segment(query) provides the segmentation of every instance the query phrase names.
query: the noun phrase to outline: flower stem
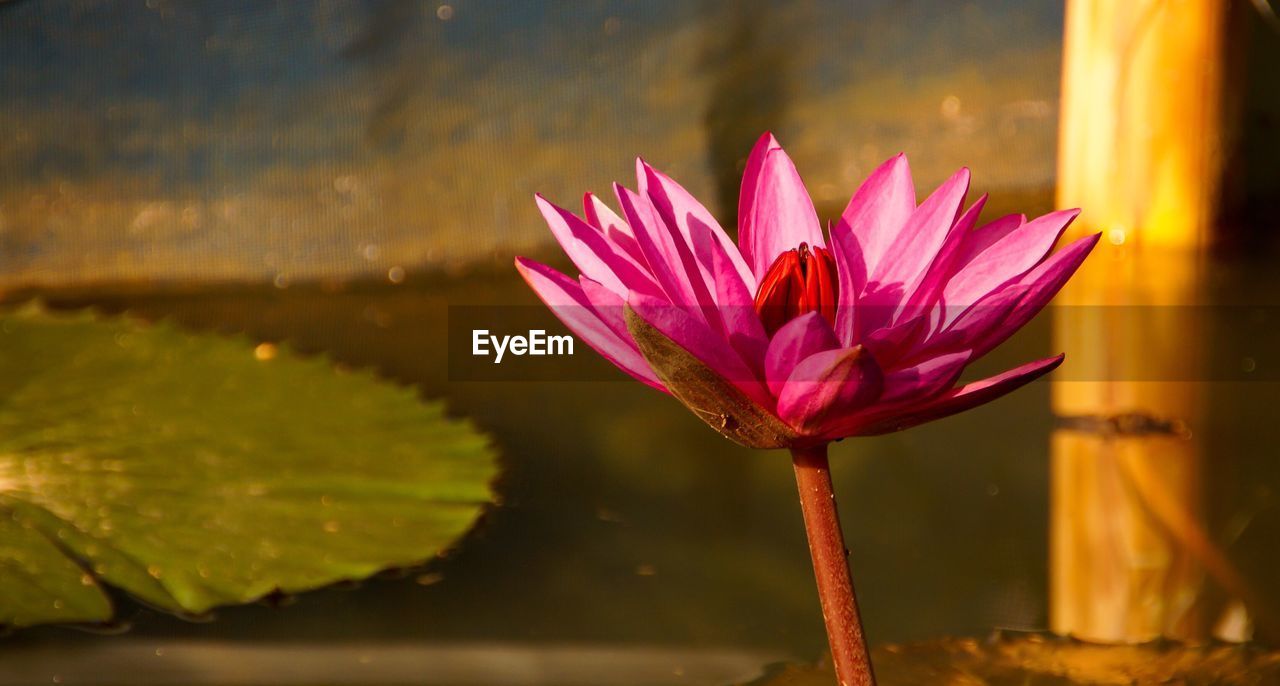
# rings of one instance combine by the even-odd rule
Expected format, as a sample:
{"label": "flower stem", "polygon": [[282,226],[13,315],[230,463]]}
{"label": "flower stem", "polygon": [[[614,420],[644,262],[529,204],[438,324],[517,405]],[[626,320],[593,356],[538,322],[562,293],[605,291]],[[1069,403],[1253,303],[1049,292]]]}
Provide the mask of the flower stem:
{"label": "flower stem", "polygon": [[810,551],[836,675],[841,686],[875,686],[875,679],[857,605],[848,563],[848,554],[839,522],[827,455],[827,445],[792,449],[793,462]]}

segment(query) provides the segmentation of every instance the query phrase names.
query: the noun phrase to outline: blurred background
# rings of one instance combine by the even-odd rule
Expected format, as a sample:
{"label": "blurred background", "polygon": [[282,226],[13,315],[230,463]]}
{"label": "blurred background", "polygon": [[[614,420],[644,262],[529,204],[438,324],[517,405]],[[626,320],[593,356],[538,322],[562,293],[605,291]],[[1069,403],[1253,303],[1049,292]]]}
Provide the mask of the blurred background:
{"label": "blurred background", "polygon": [[4,138],[0,152],[5,286],[187,281],[290,282],[384,277],[396,265],[411,273],[483,263],[508,265],[511,254],[544,246],[548,236],[530,208],[534,190],[568,204],[588,188],[607,194],[612,181],[629,179],[637,154],[668,171],[724,215],[736,209],[737,166],[761,131],[772,128],[792,152],[819,202],[838,210],[869,170],[900,150],[913,154],[920,186],[937,183],[963,163],[976,168],[978,181],[1012,206],[1016,193],[1047,209],[1054,175],[1063,7],[1057,2],[582,2],[412,2],[384,0],[301,3],[219,2],[55,2],[7,2],[0,14]]}
{"label": "blurred background", "polygon": [[[988,371],[1067,349],[1065,376],[962,416],[900,434],[839,444],[832,456],[868,634],[875,643],[1044,629],[1109,642],[1254,638],[1258,614],[1279,598],[1274,532],[1279,531],[1275,355],[1280,284],[1273,267],[1280,143],[1279,24],[1266,3],[886,0],[501,1],[322,0],[318,2],[8,0],[0,13],[0,300],[107,311],[290,346],[412,386],[488,433],[502,465],[494,505],[451,555],[399,576],[301,595],[288,606],[226,607],[199,624],[117,597],[118,636],[41,626],[0,639],[15,684],[72,672],[88,683],[151,674],[154,682],[292,683],[290,674],[321,648],[445,647],[431,658],[469,669],[514,655],[565,654],[542,682],[633,683],[572,656],[621,646],[674,682],[699,663],[704,683],[730,683],[777,659],[814,659],[826,646],[788,460],[730,446],[678,406],[583,354],[564,364],[567,382],[471,381],[451,375],[447,334],[450,306],[492,307],[496,318],[536,303],[509,265],[517,253],[564,265],[531,201],[535,191],[572,208],[583,191],[631,183],[636,154],[678,179],[732,227],[744,157],[762,130],[773,130],[793,157],[823,217],[836,216],[860,181],[886,157],[907,151],[921,196],[961,165],[973,169],[975,191],[991,193],[986,216],[1085,206],[1078,232],[1106,232],[1079,287],[982,365]],[[281,645],[278,668],[246,676],[211,647]],[[193,651],[179,668],[163,658],[178,647]]]}

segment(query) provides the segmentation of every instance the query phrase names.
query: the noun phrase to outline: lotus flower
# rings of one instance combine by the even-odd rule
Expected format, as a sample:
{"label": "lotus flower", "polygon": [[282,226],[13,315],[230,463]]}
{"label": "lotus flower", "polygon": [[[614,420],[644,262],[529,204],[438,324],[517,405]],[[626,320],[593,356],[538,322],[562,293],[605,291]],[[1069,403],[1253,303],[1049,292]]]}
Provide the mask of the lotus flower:
{"label": "lotus flower", "polygon": [[621,216],[592,194],[585,195],[583,218],[538,197],[537,203],[557,240],[581,273],[576,279],[522,257],[516,265],[531,287],[575,334],[625,372],[656,389],[672,393],[716,429],[742,444],[761,448],[818,446],[843,437],[896,431],[989,402],[1056,368],[1062,355],[1030,362],[993,377],[956,386],[965,367],[1007,339],[1048,303],[1098,242],[1095,234],[1051,252],[1078,210],[1057,211],[1032,220],[1014,214],[977,226],[986,195],[965,208],[970,174],[962,168],[918,205],[906,156],[898,154],[875,170],[854,195],[826,236],[795,166],[772,135],[765,134],[750,153],[741,189],[736,246],[708,210],[675,181],[638,159],[638,193],[614,184]]}
{"label": "lotus flower", "polygon": [[878,167],[853,196],[838,222],[825,234],[794,165],[773,136],[765,134],[750,153],[741,190],[737,246],[696,198],[667,176],[638,160],[638,192],[614,185],[622,216],[591,194],[585,195],[583,219],[538,197],[537,202],[555,237],[581,272],[576,280],[536,262],[517,257],[517,268],[540,297],[573,332],[624,371],[652,387],[673,394],[710,425],[741,444],[763,448],[790,447],[820,597],[837,677],[844,686],[874,686],[875,680],[860,620],[831,483],[826,445],[836,439],[898,430],[989,402],[1056,368],[1062,355],[1033,361],[982,381],[955,385],[966,366],[1004,341],[1043,308],[1079,266],[1100,237],[1093,234],[1052,252],[1077,210],[1054,212],[1031,221],[1014,214],[977,227],[985,196],[965,208],[970,172],[961,168],[918,206],[906,156],[899,155]]}

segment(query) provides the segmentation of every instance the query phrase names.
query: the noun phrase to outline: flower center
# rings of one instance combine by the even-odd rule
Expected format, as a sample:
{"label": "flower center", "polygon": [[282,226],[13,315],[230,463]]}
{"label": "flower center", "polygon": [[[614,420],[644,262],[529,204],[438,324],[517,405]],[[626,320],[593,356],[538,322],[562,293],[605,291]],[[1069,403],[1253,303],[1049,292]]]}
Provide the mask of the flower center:
{"label": "flower center", "polygon": [[754,301],[755,308],[770,336],[790,320],[807,313],[817,311],[834,326],[837,298],[837,284],[835,263],[829,251],[820,247],[810,248],[807,243],[801,243],[798,249],[788,250],[777,257],[762,279]]}

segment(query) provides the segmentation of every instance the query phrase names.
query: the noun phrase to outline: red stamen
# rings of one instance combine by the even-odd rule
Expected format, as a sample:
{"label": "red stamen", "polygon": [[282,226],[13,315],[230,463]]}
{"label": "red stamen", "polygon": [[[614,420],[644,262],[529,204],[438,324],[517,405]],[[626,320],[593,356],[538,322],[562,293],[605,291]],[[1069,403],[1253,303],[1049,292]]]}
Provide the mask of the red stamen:
{"label": "red stamen", "polygon": [[798,249],[789,250],[778,256],[761,281],[755,300],[755,306],[769,336],[795,317],[818,310],[830,323],[834,324],[837,300],[837,285],[835,263],[829,251],[819,247],[811,248],[803,242]]}

